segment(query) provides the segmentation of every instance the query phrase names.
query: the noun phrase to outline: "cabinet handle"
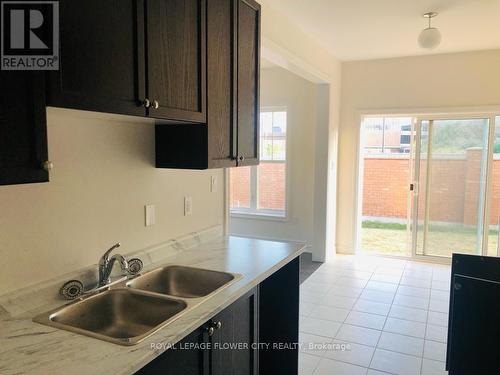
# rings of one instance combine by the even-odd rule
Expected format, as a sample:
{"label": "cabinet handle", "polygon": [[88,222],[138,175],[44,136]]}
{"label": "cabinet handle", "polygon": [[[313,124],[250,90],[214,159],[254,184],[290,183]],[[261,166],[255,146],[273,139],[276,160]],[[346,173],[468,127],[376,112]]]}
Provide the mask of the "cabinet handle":
{"label": "cabinet handle", "polygon": [[54,162],[49,161],[45,161],[42,163],[42,167],[45,171],[49,172],[48,171],[52,170],[54,166],[53,163]]}
{"label": "cabinet handle", "polygon": [[157,100],[153,100],[153,102],[152,106],[154,109],[158,109],[159,107],[160,106],[158,101]]}
{"label": "cabinet handle", "polygon": [[150,100],[147,97],[145,100],[144,98],[143,105],[146,109],[150,108],[151,104]]}
{"label": "cabinet handle", "polygon": [[208,336],[213,336],[214,332],[215,332],[215,328],[211,326],[212,327],[207,328]]}
{"label": "cabinet handle", "polygon": [[242,162],[243,162],[245,158],[243,157],[245,156],[239,156],[239,161]]}
{"label": "cabinet handle", "polygon": [[215,323],[214,324],[215,329],[221,329],[222,325],[223,324],[219,321]]}

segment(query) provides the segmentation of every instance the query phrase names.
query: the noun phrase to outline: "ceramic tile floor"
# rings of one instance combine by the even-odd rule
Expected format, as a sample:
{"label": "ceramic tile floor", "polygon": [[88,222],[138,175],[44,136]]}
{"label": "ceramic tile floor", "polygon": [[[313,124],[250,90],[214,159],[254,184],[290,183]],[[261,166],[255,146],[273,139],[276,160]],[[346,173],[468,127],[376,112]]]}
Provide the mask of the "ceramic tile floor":
{"label": "ceramic tile floor", "polygon": [[300,341],[302,345],[299,360],[299,375],[377,375],[390,374],[413,375],[436,375],[447,374],[444,363],[446,350],[450,273],[450,266],[386,258],[338,255],[330,262],[322,265],[301,284],[300,321]]}

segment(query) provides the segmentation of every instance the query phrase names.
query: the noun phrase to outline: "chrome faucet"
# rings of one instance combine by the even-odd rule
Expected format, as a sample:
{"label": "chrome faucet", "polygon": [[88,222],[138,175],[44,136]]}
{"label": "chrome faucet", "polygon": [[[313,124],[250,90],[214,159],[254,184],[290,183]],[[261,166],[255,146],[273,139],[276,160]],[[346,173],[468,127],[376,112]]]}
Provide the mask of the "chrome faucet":
{"label": "chrome faucet", "polygon": [[121,267],[122,271],[126,271],[128,275],[136,275],[140,273],[143,268],[143,262],[138,258],[132,258],[127,261],[125,257],[119,254],[116,254],[110,257],[110,253],[122,244],[117,243],[107,250],[99,260],[98,269],[99,276],[98,285],[86,290],[86,289],[82,281],[78,280],[70,280],[62,285],[59,292],[62,297],[68,300],[72,300],[86,294],[90,294],[101,289],[103,287],[111,283],[110,277],[114,264],[118,261]]}
{"label": "chrome faucet", "polygon": [[123,271],[129,271],[129,265],[125,257],[119,254],[116,254],[109,258],[110,253],[115,249],[121,246],[120,242],[116,244],[106,251],[100,259],[99,262],[99,286],[105,286],[111,282],[110,277],[113,268],[114,262],[118,261]]}

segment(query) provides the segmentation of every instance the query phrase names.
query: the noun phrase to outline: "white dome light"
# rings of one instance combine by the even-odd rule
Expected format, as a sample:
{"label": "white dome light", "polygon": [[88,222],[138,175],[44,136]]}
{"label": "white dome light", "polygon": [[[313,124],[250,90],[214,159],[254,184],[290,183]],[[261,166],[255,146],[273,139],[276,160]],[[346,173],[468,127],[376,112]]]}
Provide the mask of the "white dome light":
{"label": "white dome light", "polygon": [[434,12],[431,12],[424,14],[424,18],[428,18],[429,22],[429,26],[421,32],[418,38],[418,43],[421,48],[427,49],[431,50],[435,48],[440,44],[441,40],[441,34],[437,28],[431,27],[431,18],[432,18],[438,15]]}

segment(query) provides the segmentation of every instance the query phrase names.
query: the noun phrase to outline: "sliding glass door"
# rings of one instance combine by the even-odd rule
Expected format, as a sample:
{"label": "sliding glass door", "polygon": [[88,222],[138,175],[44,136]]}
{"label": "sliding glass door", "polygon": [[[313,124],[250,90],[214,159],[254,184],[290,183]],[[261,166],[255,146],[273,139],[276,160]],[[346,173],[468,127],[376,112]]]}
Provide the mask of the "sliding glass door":
{"label": "sliding glass door", "polygon": [[452,253],[481,254],[489,235],[489,219],[485,221],[485,213],[488,193],[492,190],[487,188],[487,177],[491,169],[491,148],[493,144],[490,134],[491,118],[419,118],[417,122],[413,156],[414,166],[412,217],[412,247],[414,256],[450,257]]}
{"label": "sliding glass door", "polygon": [[459,116],[461,115],[408,117],[365,117],[361,125],[360,180],[357,237],[358,251],[374,253],[417,257],[430,257],[449,258],[454,253],[476,254],[500,256],[500,116],[489,113],[482,115]]}

